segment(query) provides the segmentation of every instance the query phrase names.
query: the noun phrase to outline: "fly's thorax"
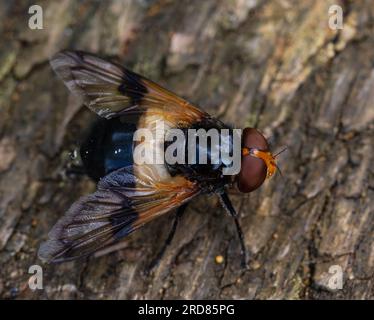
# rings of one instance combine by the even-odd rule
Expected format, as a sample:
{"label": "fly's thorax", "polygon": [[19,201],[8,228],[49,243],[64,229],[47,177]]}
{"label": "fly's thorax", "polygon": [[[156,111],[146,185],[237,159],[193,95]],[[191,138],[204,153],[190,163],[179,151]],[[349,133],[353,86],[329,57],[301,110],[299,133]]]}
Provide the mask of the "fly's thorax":
{"label": "fly's thorax", "polygon": [[[241,141],[240,130],[224,127],[194,126],[196,127],[169,131],[165,139],[165,161],[168,169],[172,174],[176,174],[180,173],[190,177],[198,177],[202,179],[222,179],[226,181],[231,179],[227,177],[223,179],[224,176],[235,176],[240,170],[240,161],[241,157],[240,150]],[[232,175],[228,172],[231,168]],[[235,146],[238,148],[235,154]]]}

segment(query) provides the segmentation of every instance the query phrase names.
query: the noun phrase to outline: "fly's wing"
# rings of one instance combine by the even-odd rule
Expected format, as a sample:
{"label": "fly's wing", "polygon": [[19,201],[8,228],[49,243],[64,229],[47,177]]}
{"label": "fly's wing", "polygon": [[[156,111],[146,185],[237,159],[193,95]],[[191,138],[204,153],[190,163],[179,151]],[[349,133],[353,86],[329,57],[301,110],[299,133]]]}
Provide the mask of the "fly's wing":
{"label": "fly's wing", "polygon": [[[117,241],[156,217],[184,203],[199,193],[198,185],[180,176],[171,177],[164,165],[143,164],[135,165],[117,170],[104,177],[98,184],[97,191],[77,201],[50,231],[49,238],[39,249],[39,257],[43,260],[53,262],[65,261],[88,255]],[[119,65],[109,62],[90,54],[76,51],[64,51],[55,55],[51,60],[52,67],[72,92],[82,97],[86,105],[100,116],[109,119],[113,117],[120,116],[130,121],[135,121],[138,128],[147,128],[154,132],[156,122],[162,120],[167,124],[166,128],[191,125],[210,116],[174,94],[151,81],[126,69]],[[157,146],[157,151],[164,151],[156,133],[154,140],[146,142]]]}
{"label": "fly's wing", "polygon": [[200,121],[204,118],[209,118],[209,115],[173,93],[151,81],[117,64],[105,60],[90,54],[79,51],[62,51],[54,56],[50,61],[53,68],[69,89],[75,94],[83,97],[86,105],[100,116],[108,119],[117,116],[128,114],[134,114],[147,112],[147,116],[155,115],[161,119],[166,120],[173,125],[194,123]]}
{"label": "fly's wing", "polygon": [[159,182],[158,172],[150,166],[146,166],[140,169],[135,165],[117,170],[103,178],[98,184],[96,193],[80,198],[55,225],[49,234],[49,239],[41,245],[38,254],[41,259],[46,262],[62,262],[89,255],[99,249],[112,244],[126,236],[146,223],[189,200],[200,192],[196,184],[182,177],[176,177],[167,182]]}

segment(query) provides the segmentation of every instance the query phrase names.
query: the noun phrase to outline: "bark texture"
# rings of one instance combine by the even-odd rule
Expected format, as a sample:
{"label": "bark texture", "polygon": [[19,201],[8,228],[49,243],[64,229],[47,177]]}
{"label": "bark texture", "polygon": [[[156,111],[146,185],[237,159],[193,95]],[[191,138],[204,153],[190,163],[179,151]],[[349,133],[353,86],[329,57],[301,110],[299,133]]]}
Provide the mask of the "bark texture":
{"label": "bark texture", "polygon": [[[0,1],[0,270],[0,296],[4,298],[37,299],[87,298],[140,299],[216,298],[221,299],[313,299],[338,298],[372,299],[374,295],[374,204],[373,160],[374,156],[374,8],[372,0],[351,1],[331,0],[304,1],[294,0],[274,1],[256,0],[208,1],[188,0],[86,1],[38,1],[44,10],[44,30],[28,29],[28,8],[34,1]],[[171,226],[171,215],[164,216],[130,236],[118,251],[103,256],[65,264],[44,266],[44,290],[31,291],[28,286],[29,266],[42,263],[36,257],[37,248],[55,222],[79,196],[92,192],[96,186],[86,177],[67,177],[65,171],[71,153],[95,116],[74,98],[52,72],[47,58],[64,48],[80,49],[115,59],[165,86],[235,127],[256,126],[270,138],[273,150],[287,144],[289,150],[281,156],[280,164],[285,178],[274,177],[259,190],[248,195],[230,195],[240,213],[250,260],[248,271],[240,268],[240,247],[232,220],[223,210],[215,197],[200,197],[192,203],[179,225],[176,236],[156,271],[147,278],[142,272],[159,250]],[[329,7],[333,4],[341,5],[344,15],[344,29],[334,31],[328,27]],[[328,285],[329,267],[339,265],[343,272],[343,290],[331,290]],[[223,263],[215,263],[216,255],[223,255]]]}

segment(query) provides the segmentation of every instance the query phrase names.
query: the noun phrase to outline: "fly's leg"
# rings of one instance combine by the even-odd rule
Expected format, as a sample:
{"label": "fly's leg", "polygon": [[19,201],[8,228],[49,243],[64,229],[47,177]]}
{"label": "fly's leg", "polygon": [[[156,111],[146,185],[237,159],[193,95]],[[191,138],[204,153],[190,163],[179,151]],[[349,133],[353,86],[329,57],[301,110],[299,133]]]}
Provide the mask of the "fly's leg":
{"label": "fly's leg", "polygon": [[176,214],[175,214],[172,227],[166,240],[161,249],[157,255],[152,261],[148,267],[145,273],[148,274],[158,265],[165,252],[167,248],[170,244],[175,234],[177,226],[188,204],[184,204],[178,208]]}
{"label": "fly's leg", "polygon": [[239,222],[237,213],[232,204],[226,192],[222,192],[224,193],[219,194],[219,197],[222,205],[227,212],[233,217],[238,235],[240,241],[241,251],[241,264],[243,268],[247,268],[247,256],[243,233],[240,225]]}

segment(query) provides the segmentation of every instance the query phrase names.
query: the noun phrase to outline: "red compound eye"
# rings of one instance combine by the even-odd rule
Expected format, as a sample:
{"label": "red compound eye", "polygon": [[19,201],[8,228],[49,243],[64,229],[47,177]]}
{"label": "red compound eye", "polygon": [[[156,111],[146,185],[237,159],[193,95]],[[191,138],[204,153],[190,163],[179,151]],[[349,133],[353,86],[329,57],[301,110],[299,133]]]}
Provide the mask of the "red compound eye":
{"label": "red compound eye", "polygon": [[253,128],[246,128],[243,130],[242,141],[242,147],[247,151],[242,154],[241,170],[237,178],[237,184],[238,188],[241,192],[246,193],[250,192],[260,187],[266,178],[267,172],[267,167],[264,161],[257,157],[251,155],[251,149],[255,149],[267,151],[268,149],[268,144],[264,136],[257,130]]}

